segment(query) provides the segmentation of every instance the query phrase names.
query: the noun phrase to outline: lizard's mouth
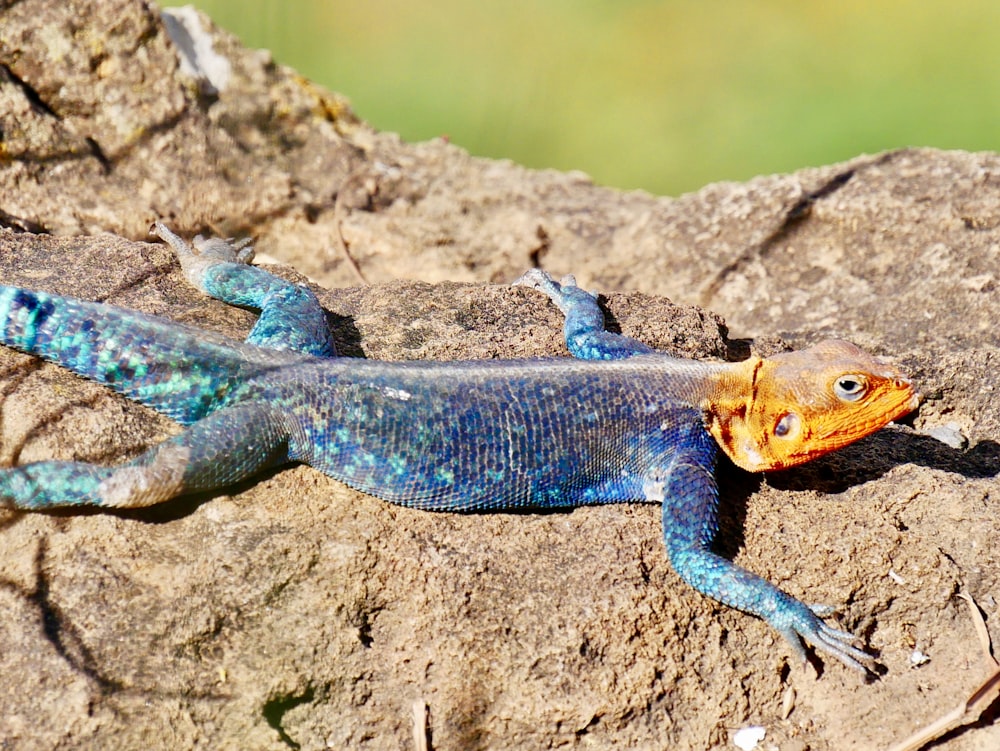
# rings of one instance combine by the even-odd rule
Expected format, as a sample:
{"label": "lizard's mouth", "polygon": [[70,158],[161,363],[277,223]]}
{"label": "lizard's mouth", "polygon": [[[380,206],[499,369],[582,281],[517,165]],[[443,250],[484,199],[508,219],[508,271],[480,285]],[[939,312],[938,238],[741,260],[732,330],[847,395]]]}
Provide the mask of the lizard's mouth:
{"label": "lizard's mouth", "polygon": [[783,453],[780,440],[772,436],[767,443],[775,460],[770,466],[761,467],[762,470],[779,469],[796,466],[848,445],[878,431],[890,423],[910,413],[918,407],[920,398],[909,382],[903,379],[896,379],[891,388],[886,390],[857,411],[834,412],[807,416],[806,423],[811,427],[800,439],[797,446],[789,446],[792,450]]}
{"label": "lizard's mouth", "polygon": [[766,460],[757,450],[752,441],[746,439],[736,452],[727,452],[731,459],[744,470],[752,472],[765,471],[773,468],[773,463]]}

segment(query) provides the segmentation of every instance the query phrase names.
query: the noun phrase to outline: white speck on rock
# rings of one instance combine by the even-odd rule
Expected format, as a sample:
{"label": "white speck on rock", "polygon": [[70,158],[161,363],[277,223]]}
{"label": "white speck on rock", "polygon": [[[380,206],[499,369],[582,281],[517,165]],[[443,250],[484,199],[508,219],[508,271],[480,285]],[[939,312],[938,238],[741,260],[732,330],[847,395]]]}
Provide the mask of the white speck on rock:
{"label": "white speck on rock", "polygon": [[748,726],[738,730],[733,734],[732,739],[733,744],[742,751],[753,751],[764,738],[766,734],[765,728],[761,726]]}

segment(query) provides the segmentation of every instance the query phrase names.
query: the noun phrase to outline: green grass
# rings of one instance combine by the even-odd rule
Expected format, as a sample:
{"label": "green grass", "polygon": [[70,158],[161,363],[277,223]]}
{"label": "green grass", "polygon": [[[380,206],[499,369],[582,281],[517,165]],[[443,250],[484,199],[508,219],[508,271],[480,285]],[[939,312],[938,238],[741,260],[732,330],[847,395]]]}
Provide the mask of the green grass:
{"label": "green grass", "polygon": [[979,150],[1000,150],[1000,54],[997,50],[1000,3],[984,0],[947,4],[930,0],[822,3],[787,0],[670,0],[517,0],[343,1],[299,0],[196,0],[215,20],[251,46],[270,48],[276,59],[351,99],[357,112],[379,129],[396,131],[410,141],[445,135],[474,154],[509,158],[529,166],[584,170],[600,183],[670,195],[693,190],[712,180],[737,180],[845,159],[857,154],[910,145]]}

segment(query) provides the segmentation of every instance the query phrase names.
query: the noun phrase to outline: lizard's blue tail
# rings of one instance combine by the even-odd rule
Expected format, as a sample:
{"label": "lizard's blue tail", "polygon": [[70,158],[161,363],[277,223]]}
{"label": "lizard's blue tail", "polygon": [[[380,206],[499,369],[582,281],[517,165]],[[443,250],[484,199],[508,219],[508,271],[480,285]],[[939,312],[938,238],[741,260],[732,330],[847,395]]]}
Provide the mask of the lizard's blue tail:
{"label": "lizard's blue tail", "polygon": [[0,343],[43,358],[110,387],[184,424],[192,424],[225,403],[232,390],[249,376],[289,356],[282,353],[270,353],[223,336],[133,311],[9,286],[0,286]]}

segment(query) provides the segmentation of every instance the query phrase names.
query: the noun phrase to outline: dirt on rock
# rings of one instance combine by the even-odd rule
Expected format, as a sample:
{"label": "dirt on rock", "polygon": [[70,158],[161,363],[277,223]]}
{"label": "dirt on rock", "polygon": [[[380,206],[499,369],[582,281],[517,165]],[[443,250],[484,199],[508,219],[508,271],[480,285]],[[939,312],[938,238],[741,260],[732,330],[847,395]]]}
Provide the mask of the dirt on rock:
{"label": "dirt on rock", "polygon": [[[658,348],[694,358],[734,358],[839,335],[898,362],[916,381],[923,397],[917,414],[853,446],[795,470],[755,477],[724,466],[722,552],[801,599],[836,606],[835,622],[859,635],[882,666],[873,681],[825,659],[802,666],[768,625],[703,598],[684,585],[666,563],[654,505],[617,505],[546,514],[435,514],[401,508],[351,490],[307,467],[287,468],[221,494],[185,499],[141,512],[0,513],[0,748],[416,749],[421,735],[432,749],[728,749],[738,728],[763,726],[763,747],[787,751],[884,749],[963,702],[992,669],[964,596],[973,598],[995,640],[1000,617],[998,318],[1000,299],[1000,155],[907,149],[738,184],[720,184],[674,199],[596,187],[587,177],[474,158],[443,140],[409,145],[360,121],[346,102],[233,39],[190,9],[164,12],[138,0],[20,0],[0,11],[0,282],[108,302],[242,337],[254,315],[208,300],[187,285],[166,246],[144,242],[150,221],[161,217],[180,234],[249,235],[289,278],[314,281],[343,354],[382,359],[506,358],[564,354],[559,314],[536,294],[506,284],[530,266],[577,275],[584,286],[599,290],[613,326]],[[0,352],[0,455],[7,466],[44,458],[119,462],[179,430],[172,422],[51,365],[6,349]],[[984,751],[1000,746],[995,707],[933,748]]]}

